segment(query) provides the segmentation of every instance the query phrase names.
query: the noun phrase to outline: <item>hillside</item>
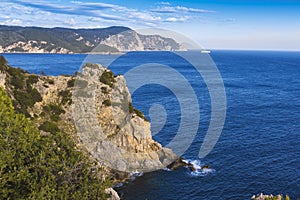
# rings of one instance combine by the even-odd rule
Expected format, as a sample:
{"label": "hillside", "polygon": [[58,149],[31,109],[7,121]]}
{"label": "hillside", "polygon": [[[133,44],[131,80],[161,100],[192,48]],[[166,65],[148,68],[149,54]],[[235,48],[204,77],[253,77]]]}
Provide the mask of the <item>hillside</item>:
{"label": "hillside", "polygon": [[[16,127],[10,131],[12,141],[2,140],[7,132],[1,132],[1,138],[2,149],[1,160],[6,160],[5,155],[14,149],[13,144],[26,141],[25,146],[19,145],[21,149],[16,151],[26,154],[22,163],[29,157],[35,158],[30,165],[34,167],[39,165],[37,156],[42,156],[44,148],[49,148],[49,162],[45,159],[45,163],[52,163],[49,167],[50,173],[55,173],[53,179],[58,173],[59,177],[66,172],[66,180],[75,180],[81,169],[88,173],[90,168],[91,172],[101,168],[101,174],[82,174],[86,179],[79,178],[87,184],[96,177],[111,177],[113,182],[129,178],[130,173],[135,171],[144,172],[162,169],[179,158],[170,149],[164,148],[152,139],[149,123],[142,113],[133,107],[130,94],[123,76],[116,76],[110,71],[98,64],[86,64],[83,69],[74,76],[40,76],[26,72],[26,71],[8,66],[5,57],[0,56],[0,78],[1,96],[4,96],[4,105],[8,105],[10,112],[18,117],[11,116],[11,120],[17,118],[31,125],[26,127],[16,122],[21,127]],[[0,130],[7,130],[7,126],[11,126],[8,119],[0,113],[1,123]],[[76,194],[78,186],[66,181],[64,187],[68,188]],[[92,191],[102,181],[90,185]],[[8,190],[1,178],[0,187]],[[5,166],[0,171],[1,177],[5,175]],[[75,157],[85,159],[86,164],[81,160],[73,160]],[[37,149],[30,155],[31,149],[37,145]],[[62,183],[58,181],[53,183],[51,187]],[[19,134],[23,134],[25,139],[19,138]],[[53,147],[56,152],[51,153]],[[28,172],[28,176],[35,176]],[[16,176],[19,172],[17,167]],[[9,172],[6,177],[10,177]],[[9,159],[18,159],[14,157]]]}
{"label": "hillside", "polygon": [[[115,26],[106,28],[88,29],[53,28],[30,27],[10,26],[6,26],[0,25],[0,52],[12,53],[15,52],[38,53],[79,53],[98,52],[103,53],[108,52],[110,53],[122,51],[165,50],[183,50],[183,47],[171,38],[166,38],[156,35],[142,35],[126,27],[121,27]],[[123,38],[123,40],[116,40],[115,37],[119,38]]]}
{"label": "hillside", "polygon": [[[0,199],[105,199],[109,197],[106,193],[106,188],[111,186],[110,176],[104,171],[83,151],[78,151],[75,143],[71,136],[59,130],[54,131],[50,134],[41,134],[33,120],[25,117],[25,115],[15,110],[11,99],[1,84],[0,89],[0,175]],[[1,61],[0,65],[1,71],[6,67]]]}

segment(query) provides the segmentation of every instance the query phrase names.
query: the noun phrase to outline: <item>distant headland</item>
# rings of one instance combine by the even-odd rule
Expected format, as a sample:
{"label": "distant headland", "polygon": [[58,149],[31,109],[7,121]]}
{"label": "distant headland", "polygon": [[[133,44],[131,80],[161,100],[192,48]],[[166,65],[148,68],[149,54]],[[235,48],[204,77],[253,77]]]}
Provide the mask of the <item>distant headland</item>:
{"label": "distant headland", "polygon": [[171,38],[163,37],[159,35],[142,35],[127,27],[115,26],[105,28],[85,29],[55,28],[30,27],[12,26],[8,26],[0,25],[0,53],[59,53],[63,54],[82,53],[88,53],[115,54],[130,51],[159,51],[163,50],[170,51],[181,51],[186,50],[183,46]]}

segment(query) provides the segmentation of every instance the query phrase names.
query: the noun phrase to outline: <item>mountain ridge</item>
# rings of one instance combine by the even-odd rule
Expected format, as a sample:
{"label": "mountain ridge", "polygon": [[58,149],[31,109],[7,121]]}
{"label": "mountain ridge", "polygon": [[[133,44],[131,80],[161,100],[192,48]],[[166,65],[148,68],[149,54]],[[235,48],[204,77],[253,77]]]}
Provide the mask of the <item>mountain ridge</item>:
{"label": "mountain ridge", "polygon": [[[133,51],[156,50],[184,50],[182,46],[173,39],[164,37],[157,35],[142,35],[127,27],[119,26],[113,26],[105,28],[93,28],[89,29],[83,28],[77,29],[58,27],[51,28],[12,26],[0,25],[0,53],[80,53],[113,53],[123,51]],[[120,38],[120,35],[124,40],[110,40],[113,38]],[[142,42],[137,43],[134,41],[140,41],[142,38]]]}

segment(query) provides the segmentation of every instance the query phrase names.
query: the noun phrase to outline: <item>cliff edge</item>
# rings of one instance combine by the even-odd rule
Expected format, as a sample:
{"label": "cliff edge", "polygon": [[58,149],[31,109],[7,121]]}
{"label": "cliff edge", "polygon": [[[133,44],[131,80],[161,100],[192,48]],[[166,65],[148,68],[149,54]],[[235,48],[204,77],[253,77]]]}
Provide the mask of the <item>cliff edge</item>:
{"label": "cliff edge", "polygon": [[151,138],[150,124],[141,112],[133,107],[131,97],[127,87],[125,78],[122,76],[116,76],[108,69],[98,64],[86,64],[83,68],[81,73],[77,73],[73,76],[40,76],[29,73],[23,70],[2,65],[0,72],[0,86],[4,87],[11,98],[14,106],[17,111],[24,114],[35,122],[39,128],[41,135],[53,134],[57,131],[62,131],[72,136],[76,142],[78,149],[88,152],[93,159],[98,161],[99,165],[106,168],[108,172],[114,174],[116,179],[120,179],[127,178],[130,173],[135,171],[146,172],[164,168],[179,158],[171,150],[163,147]]}

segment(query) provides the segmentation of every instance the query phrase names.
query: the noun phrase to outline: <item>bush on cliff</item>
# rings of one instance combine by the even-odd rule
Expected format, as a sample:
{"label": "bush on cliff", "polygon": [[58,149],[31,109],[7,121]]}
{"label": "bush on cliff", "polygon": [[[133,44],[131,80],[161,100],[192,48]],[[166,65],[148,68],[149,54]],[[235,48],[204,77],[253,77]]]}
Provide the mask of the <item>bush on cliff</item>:
{"label": "bush on cliff", "polygon": [[6,70],[4,71],[8,74],[6,78],[7,82],[13,90],[14,98],[15,98],[14,103],[13,101],[14,106],[18,112],[25,114],[26,117],[30,117],[30,116],[27,110],[28,108],[33,107],[36,102],[38,102],[42,101],[42,98],[40,94],[37,89],[33,88],[32,85],[33,84],[38,82],[39,78],[37,75],[31,75],[26,71],[23,70],[19,68],[15,68],[11,67],[6,64],[5,63],[5,58],[0,57],[0,61],[1,69]]}
{"label": "bush on cliff", "polygon": [[0,199],[104,199],[108,197],[103,190],[111,184],[106,180],[99,179],[101,172],[90,159],[87,155],[80,151],[76,150],[76,146],[70,137],[66,133],[58,132],[45,136],[41,136],[38,130],[32,122],[22,114],[17,114],[10,99],[2,87],[0,89],[0,183]]}
{"label": "bush on cliff", "polygon": [[106,70],[105,70],[99,79],[100,81],[101,82],[105,84],[110,86],[112,88],[115,82],[114,76],[113,72]]}
{"label": "bush on cliff", "polygon": [[0,71],[5,71],[7,68],[7,61],[3,55],[1,55],[0,58]]}

